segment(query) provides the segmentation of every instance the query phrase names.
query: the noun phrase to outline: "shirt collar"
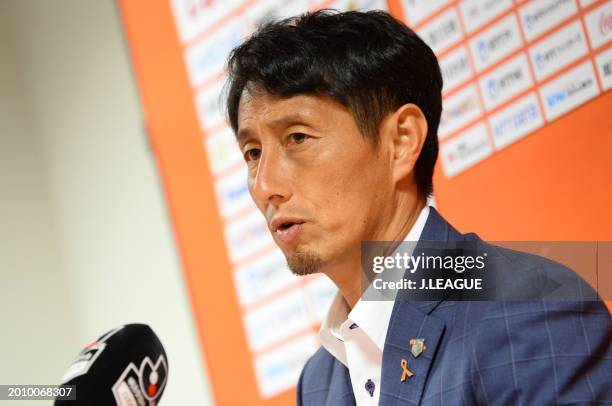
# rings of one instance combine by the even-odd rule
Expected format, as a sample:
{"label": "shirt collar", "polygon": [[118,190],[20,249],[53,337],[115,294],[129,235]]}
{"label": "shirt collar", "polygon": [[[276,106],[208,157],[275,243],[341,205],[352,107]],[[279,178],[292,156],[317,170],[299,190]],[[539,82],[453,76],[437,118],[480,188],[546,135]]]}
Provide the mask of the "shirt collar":
{"label": "shirt collar", "polygon": [[[394,302],[389,300],[373,301],[359,299],[352,311],[339,290],[333,300],[326,317],[323,321],[319,333],[319,337],[324,348],[345,365],[347,365],[345,348],[343,342],[342,331],[348,328],[354,323],[371,339],[381,352],[383,351],[387,331]],[[425,205],[411,229],[403,241],[419,241],[430,211],[429,206]]]}

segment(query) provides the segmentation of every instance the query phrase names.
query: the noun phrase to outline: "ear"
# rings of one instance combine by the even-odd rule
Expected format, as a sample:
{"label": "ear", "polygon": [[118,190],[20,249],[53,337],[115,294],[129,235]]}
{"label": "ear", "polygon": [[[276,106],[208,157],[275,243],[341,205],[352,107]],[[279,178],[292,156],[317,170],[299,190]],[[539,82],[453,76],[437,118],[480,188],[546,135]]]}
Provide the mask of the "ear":
{"label": "ear", "polygon": [[421,109],[416,104],[404,104],[391,115],[389,125],[392,144],[392,155],[393,181],[397,183],[404,179],[414,171],[414,167],[423,147],[428,131],[428,127],[426,119]]}

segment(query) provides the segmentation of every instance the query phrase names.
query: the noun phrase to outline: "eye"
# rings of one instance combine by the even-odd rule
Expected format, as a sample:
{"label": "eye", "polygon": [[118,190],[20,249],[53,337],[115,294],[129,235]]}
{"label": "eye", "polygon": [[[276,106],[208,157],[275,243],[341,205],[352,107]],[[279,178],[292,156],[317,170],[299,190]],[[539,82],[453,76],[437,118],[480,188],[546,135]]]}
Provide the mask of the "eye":
{"label": "eye", "polygon": [[244,153],[244,158],[247,162],[259,159],[261,155],[261,150],[258,148],[253,148],[246,150]]}
{"label": "eye", "polygon": [[307,139],[311,137],[307,135],[302,133],[291,133],[289,137],[291,140],[297,144],[300,144],[307,140]]}

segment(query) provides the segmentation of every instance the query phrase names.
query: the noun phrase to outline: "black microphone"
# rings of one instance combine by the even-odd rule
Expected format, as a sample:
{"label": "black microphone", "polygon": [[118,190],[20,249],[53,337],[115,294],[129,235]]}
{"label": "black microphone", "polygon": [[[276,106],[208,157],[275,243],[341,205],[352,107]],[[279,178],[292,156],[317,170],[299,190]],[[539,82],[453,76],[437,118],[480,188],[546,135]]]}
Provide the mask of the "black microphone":
{"label": "black microphone", "polygon": [[144,324],[127,324],[107,332],[82,350],[62,378],[61,385],[75,385],[76,400],[55,400],[54,406],[156,406],[164,391],[168,376],[168,366],[166,353],[159,339],[150,327]]}

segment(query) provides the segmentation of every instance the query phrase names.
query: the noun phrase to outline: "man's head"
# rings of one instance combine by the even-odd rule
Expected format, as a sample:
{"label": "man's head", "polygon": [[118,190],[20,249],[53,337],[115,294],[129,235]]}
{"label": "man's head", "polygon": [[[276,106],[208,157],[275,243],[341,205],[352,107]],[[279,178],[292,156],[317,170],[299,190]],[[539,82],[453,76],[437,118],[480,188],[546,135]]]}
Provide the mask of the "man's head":
{"label": "man's head", "polygon": [[440,117],[442,80],[436,57],[428,46],[410,29],[384,12],[336,12],[324,10],[265,25],[231,53],[228,66],[230,76],[227,106],[230,122],[249,167],[249,190],[256,204],[268,221],[275,240],[287,257],[290,268],[297,274],[312,273],[358,255],[361,240],[392,239],[391,230],[402,216],[396,212],[405,207],[406,202],[426,198],[432,191],[433,170],[438,153],[437,132]]}

